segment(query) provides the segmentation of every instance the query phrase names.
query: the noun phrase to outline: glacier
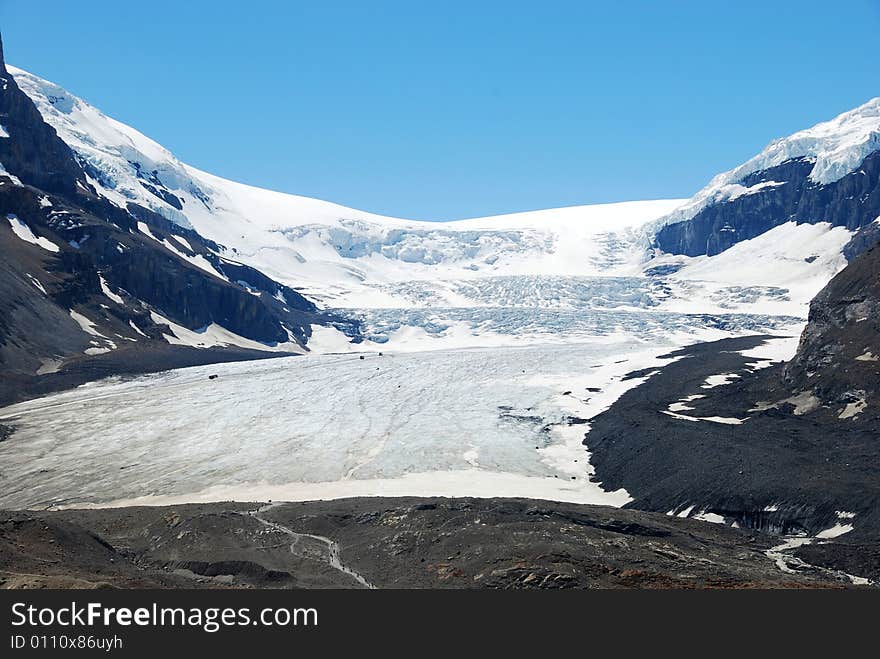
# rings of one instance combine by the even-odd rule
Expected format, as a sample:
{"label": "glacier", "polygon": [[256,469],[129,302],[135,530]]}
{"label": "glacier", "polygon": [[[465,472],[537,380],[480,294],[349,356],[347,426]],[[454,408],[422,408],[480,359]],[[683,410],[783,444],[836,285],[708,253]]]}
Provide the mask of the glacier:
{"label": "glacier", "polygon": [[[640,311],[588,313],[580,326],[574,316],[586,312],[486,308],[469,310],[483,315],[447,325],[443,319],[430,334],[426,321],[371,320],[371,326],[394,322],[403,335],[390,352],[385,341],[335,345],[359,352],[329,352],[261,361],[203,366],[132,378],[112,378],[0,409],[0,421],[16,430],[0,447],[0,507],[25,508],[149,505],[218,500],[301,500],[390,495],[526,497],[620,506],[631,500],[626,490],[607,491],[592,479],[588,435],[590,419],[671,360],[666,354],[680,345],[743,333],[774,331],[788,343],[796,335],[798,319],[742,314],[700,317]],[[757,357],[755,369],[767,360]]]}
{"label": "glacier", "polygon": [[[880,135],[880,98],[833,120],[777,141],[743,166],[719,176],[692,198],[588,205],[444,222],[430,222],[386,217],[321,200],[266,190],[223,179],[185,164],[164,147],[134,129],[110,117],[58,85],[15,67],[8,67],[19,85],[83,164],[96,191],[118,205],[139,204],[218,243],[220,258],[249,265],[328,308],[406,308],[413,305],[413,295],[421,288],[425,306],[433,295],[443,307],[472,306],[474,300],[454,297],[476,280],[521,277],[520,293],[537,277],[557,278],[612,277],[642,278],[661,267],[670,273],[663,283],[669,292],[657,309],[701,313],[752,312],[757,308],[732,290],[738,286],[786,289],[773,304],[761,305],[759,312],[806,316],[806,303],[846,262],[838,256],[849,235],[823,224],[812,230],[790,225],[770,237],[755,239],[748,249],[761,255],[762,266],[745,275],[738,263],[722,254],[709,260],[669,256],[652,249],[652,237],[660,224],[684,220],[709,202],[755,192],[737,184],[748,173],[806,153],[824,164],[821,170],[842,173],[856,166]],[[815,254],[823,258],[806,263]],[[165,248],[178,252],[170,242]]]}
{"label": "glacier", "polygon": [[6,408],[0,418],[15,425],[17,431],[1,445],[0,506],[11,508],[75,507],[222,500],[303,500],[361,495],[518,496],[620,506],[630,500],[625,490],[609,492],[592,479],[588,448],[581,443],[589,418],[607,408],[618,396],[651,375],[625,379],[623,375],[635,369],[658,367],[670,361],[656,355],[675,346],[675,339],[657,337],[649,344],[621,335],[610,340],[570,344],[404,353],[325,354],[189,368],[135,378],[106,380]]}

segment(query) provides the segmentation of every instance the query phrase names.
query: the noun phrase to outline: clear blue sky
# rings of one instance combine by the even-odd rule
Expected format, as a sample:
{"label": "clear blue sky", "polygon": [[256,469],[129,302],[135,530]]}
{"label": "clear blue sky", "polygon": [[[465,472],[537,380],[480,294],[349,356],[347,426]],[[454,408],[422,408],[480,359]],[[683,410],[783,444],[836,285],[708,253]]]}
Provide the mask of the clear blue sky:
{"label": "clear blue sky", "polygon": [[421,219],[447,219],[584,203],[689,196],[716,173],[742,162],[773,139],[835,115],[880,94],[880,68],[875,50],[880,27],[880,0],[691,2],[519,2],[323,1],[149,2],[0,0],[0,22],[9,62],[54,81],[163,144],[188,163],[238,181],[331,200],[375,212]]}

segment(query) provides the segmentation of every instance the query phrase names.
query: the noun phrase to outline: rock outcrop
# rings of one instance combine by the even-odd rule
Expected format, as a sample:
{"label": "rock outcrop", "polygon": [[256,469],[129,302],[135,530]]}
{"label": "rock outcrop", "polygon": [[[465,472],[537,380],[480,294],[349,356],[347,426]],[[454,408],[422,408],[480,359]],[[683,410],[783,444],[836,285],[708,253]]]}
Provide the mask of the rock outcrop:
{"label": "rock outcrop", "polygon": [[859,423],[880,417],[880,299],[880,246],[876,245],[855,259],[824,288],[811,303],[808,323],[802,335],[796,355],[784,368],[783,380],[787,387],[810,393],[816,400],[816,405],[827,407],[829,412],[840,418]]}
{"label": "rock outcrop", "polygon": [[51,193],[61,193],[76,196],[90,191],[85,174],[77,163],[70,148],[57,136],[56,131],[45,123],[35,105],[19,88],[12,75],[7,71],[3,54],[2,40],[0,40],[0,123],[8,137],[0,139],[0,162],[7,172],[36,187]]}
{"label": "rock outcrop", "polygon": [[[750,174],[739,181],[739,185],[755,191],[722,202],[708,205],[686,221],[666,225],[659,230],[655,238],[656,246],[665,252],[690,256],[715,255],[744,240],[754,238],[775,227],[787,222],[808,223],[826,222],[858,232],[873,233],[872,224],[880,215],[880,151],[866,157],[858,169],[829,184],[816,183],[809,177],[815,166],[808,158],[794,159],[775,167]],[[850,259],[871,244],[857,232],[845,252]]]}

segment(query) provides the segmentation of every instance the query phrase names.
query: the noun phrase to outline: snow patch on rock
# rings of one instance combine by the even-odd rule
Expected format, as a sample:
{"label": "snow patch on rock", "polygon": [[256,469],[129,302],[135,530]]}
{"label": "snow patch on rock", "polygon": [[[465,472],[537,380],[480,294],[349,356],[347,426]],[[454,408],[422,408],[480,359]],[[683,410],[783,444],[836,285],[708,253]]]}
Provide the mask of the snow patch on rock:
{"label": "snow patch on rock", "polygon": [[61,249],[55,243],[43,237],[39,237],[34,234],[31,229],[14,214],[8,214],[7,219],[14,234],[20,239],[24,241],[38,246],[47,251],[54,253],[58,253]]}

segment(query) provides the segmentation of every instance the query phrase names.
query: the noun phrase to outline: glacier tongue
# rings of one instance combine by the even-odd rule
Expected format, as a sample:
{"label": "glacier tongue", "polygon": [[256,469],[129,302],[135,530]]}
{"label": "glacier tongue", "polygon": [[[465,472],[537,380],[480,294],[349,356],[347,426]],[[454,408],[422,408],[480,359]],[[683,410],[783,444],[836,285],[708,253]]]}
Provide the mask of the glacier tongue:
{"label": "glacier tongue", "polygon": [[619,505],[630,500],[624,491],[608,492],[590,479],[589,453],[582,443],[584,419],[601,411],[618,395],[639,381],[620,379],[627,370],[661,364],[640,342],[619,336],[615,341],[565,346],[440,351],[416,354],[321,355],[190,368],[123,381],[105,381],[0,410],[0,419],[15,418],[16,433],[1,445],[0,505],[11,508],[117,502],[142,503],[203,500],[315,499],[355,495],[421,494],[531,497]]}

